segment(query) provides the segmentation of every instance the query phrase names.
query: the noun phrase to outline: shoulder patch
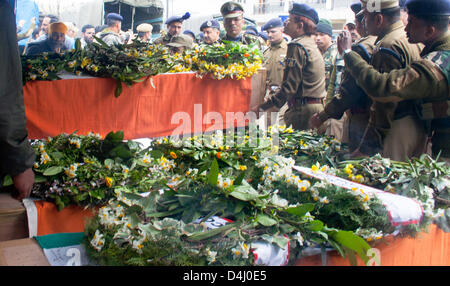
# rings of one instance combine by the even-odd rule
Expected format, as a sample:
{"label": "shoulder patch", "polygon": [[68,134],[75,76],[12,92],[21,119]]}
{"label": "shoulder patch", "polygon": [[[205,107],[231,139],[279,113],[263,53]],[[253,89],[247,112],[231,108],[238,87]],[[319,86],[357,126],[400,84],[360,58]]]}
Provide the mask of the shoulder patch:
{"label": "shoulder patch", "polygon": [[424,59],[430,61],[436,66],[438,67],[438,68],[446,78],[450,86],[450,51],[436,51],[431,53],[430,53],[425,56]]}

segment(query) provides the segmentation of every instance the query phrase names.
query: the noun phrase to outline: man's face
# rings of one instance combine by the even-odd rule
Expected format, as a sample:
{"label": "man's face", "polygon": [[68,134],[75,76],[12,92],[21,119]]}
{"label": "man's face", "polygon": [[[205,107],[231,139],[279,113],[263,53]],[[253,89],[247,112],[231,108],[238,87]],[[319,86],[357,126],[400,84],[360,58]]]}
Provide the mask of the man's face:
{"label": "man's face", "polygon": [[170,54],[173,55],[177,53],[179,54],[183,53],[183,52],[185,49],[186,48],[182,46],[180,47],[171,47],[169,50]]}
{"label": "man's face", "polygon": [[173,22],[168,25],[168,34],[170,34],[172,36],[176,36],[180,34],[182,30],[182,23],[180,22]]}
{"label": "man's face", "polygon": [[50,43],[50,45],[54,48],[60,48],[64,46],[65,40],[65,35],[64,33],[54,32],[52,33],[51,33],[49,37]]}
{"label": "man's face", "polygon": [[50,20],[52,20],[48,17],[44,17],[42,21],[41,28],[45,33],[46,34],[48,34],[49,24],[50,26]]}
{"label": "man's face", "polygon": [[363,13],[364,17],[364,23],[366,30],[366,31],[369,35],[373,35],[377,36],[379,32],[379,30],[376,23],[376,13],[370,13],[365,9]]}
{"label": "man's face", "polygon": [[202,32],[203,32],[204,36],[204,42],[208,44],[211,44],[215,42],[219,39],[220,33],[220,32],[218,29],[210,27],[206,27],[208,28],[204,28]]}
{"label": "man's face", "polygon": [[277,28],[273,28],[267,29],[267,32],[269,40],[272,43],[277,43],[281,41],[282,41],[283,37],[283,28],[281,27],[275,27]]}
{"label": "man's face", "polygon": [[243,16],[237,16],[239,17],[228,18],[224,19],[224,27],[228,36],[234,38],[238,37],[241,34],[244,23],[244,21]]}
{"label": "man's face", "polygon": [[327,34],[322,33],[317,31],[315,39],[316,44],[321,51],[324,52],[329,48],[332,43],[332,41],[331,37]]}
{"label": "man's face", "polygon": [[298,38],[296,37],[300,36],[298,29],[299,27],[298,23],[295,22],[295,16],[292,14],[290,14],[288,19],[284,22],[284,33],[288,35],[293,39]]}
{"label": "man's face", "polygon": [[427,26],[423,20],[419,19],[415,16],[409,15],[407,24],[405,28],[408,40],[411,43],[423,43],[426,39],[425,34],[426,36],[426,32]]}
{"label": "man's face", "polygon": [[88,43],[92,43],[94,38],[93,37],[95,33],[95,28],[88,28],[90,29],[85,29],[87,30],[83,33],[83,37],[87,44]]}

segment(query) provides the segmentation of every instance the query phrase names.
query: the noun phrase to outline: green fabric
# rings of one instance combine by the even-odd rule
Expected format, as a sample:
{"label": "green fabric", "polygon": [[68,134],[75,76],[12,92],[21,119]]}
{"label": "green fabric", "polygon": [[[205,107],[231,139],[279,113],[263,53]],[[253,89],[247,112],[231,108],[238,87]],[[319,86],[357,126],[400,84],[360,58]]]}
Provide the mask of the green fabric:
{"label": "green fabric", "polygon": [[40,246],[44,249],[47,249],[65,247],[75,245],[79,245],[82,241],[84,237],[84,233],[82,232],[78,232],[80,233],[63,233],[53,234],[42,236],[36,236],[35,238]]}

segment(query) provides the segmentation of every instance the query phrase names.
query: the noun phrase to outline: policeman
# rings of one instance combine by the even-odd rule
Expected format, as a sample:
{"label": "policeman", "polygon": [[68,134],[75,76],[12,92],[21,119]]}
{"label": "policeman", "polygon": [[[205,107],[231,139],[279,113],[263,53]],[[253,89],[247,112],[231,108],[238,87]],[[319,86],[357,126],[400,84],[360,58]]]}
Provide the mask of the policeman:
{"label": "policeman", "polygon": [[178,35],[181,34],[182,28],[182,23],[186,20],[190,18],[190,13],[188,12],[181,16],[173,16],[167,19],[165,23],[167,27],[167,33],[158,38],[154,41],[154,44],[161,44],[165,45],[169,43],[173,37]]}
{"label": "policeman", "polygon": [[109,13],[106,17],[106,22],[107,28],[102,31],[99,37],[103,41],[108,45],[113,45],[124,44],[124,39],[120,36],[122,25],[123,17],[120,15],[116,13]]}
{"label": "policeman", "polygon": [[406,4],[408,15],[408,23],[406,27],[406,32],[411,43],[421,43],[426,45],[421,54],[421,59],[415,61],[404,69],[395,69],[387,73],[381,73],[365,63],[358,54],[348,50],[348,35],[342,35],[339,40],[342,44],[345,53],[344,57],[348,71],[356,78],[358,83],[374,101],[387,103],[396,102],[402,102],[413,99],[419,100],[418,111],[422,120],[430,125],[430,134],[432,134],[432,145],[433,157],[442,152],[440,157],[450,162],[450,52],[450,34],[448,27],[450,12],[450,0],[408,0]]}
{"label": "policeman", "polygon": [[223,17],[225,31],[227,32],[225,34],[222,38],[222,40],[240,42],[246,45],[254,44],[256,43],[261,50],[262,47],[258,37],[248,33],[243,33],[243,27],[245,23],[243,15],[244,11],[243,7],[238,3],[230,1],[223,4],[220,10]]}
{"label": "policeman", "polygon": [[275,96],[260,105],[260,111],[264,111],[273,106],[280,108],[287,102],[289,107],[284,116],[284,121],[295,129],[300,130],[305,130],[310,128],[309,121],[312,115],[323,110],[323,101],[326,95],[325,86],[325,70],[323,58],[313,38],[319,18],[317,12],[312,8],[305,4],[294,3],[289,13],[289,17],[285,23],[284,32],[293,39],[288,45],[287,53],[285,63],[285,67],[281,89]]}
{"label": "policeman", "polygon": [[147,23],[142,23],[136,27],[136,31],[138,32],[138,38],[139,40],[144,42],[151,43],[153,27],[151,24]]}
{"label": "policeman", "polygon": [[[264,51],[264,66],[267,71],[267,91],[266,99],[268,99],[276,93],[276,92],[281,86],[283,78],[284,62],[287,50],[287,42],[284,38],[283,31],[283,23],[280,18],[275,18],[270,20],[262,27],[263,31],[266,31],[268,36],[269,48]],[[280,125],[284,125],[284,114],[288,107],[285,103],[281,109],[275,108],[270,111],[278,111],[278,120]]]}
{"label": "policeman", "polygon": [[[426,142],[426,136],[425,131],[419,119],[413,114],[414,106],[412,101],[404,101],[397,103],[390,102],[386,103],[374,102],[371,107],[370,121],[367,129],[367,133],[363,138],[363,144],[366,139],[376,137],[379,143],[370,155],[380,152],[384,157],[399,161],[407,160],[408,158],[422,154],[425,148]],[[363,8],[359,14],[364,14],[365,26],[369,34],[377,35],[376,45],[376,49],[371,59],[371,65],[377,70],[381,72],[388,72],[394,69],[403,68],[410,65],[415,60],[420,59],[420,49],[418,45],[408,43],[403,23],[400,18],[400,10],[398,0],[378,0],[379,6],[375,8],[368,4],[368,0],[361,0]]]}
{"label": "policeman", "polygon": [[200,26],[200,30],[203,34],[203,39],[202,43],[209,45],[216,43],[220,43],[221,42],[220,37],[220,25],[218,21],[214,19],[206,21]]}
{"label": "policeman", "polygon": [[[336,119],[340,119],[344,116],[342,135],[342,142],[348,143],[348,146],[351,153],[360,147],[362,153],[368,154],[371,153],[371,146],[377,146],[377,143],[370,142],[370,137],[365,141],[366,145],[358,146],[369,122],[369,117],[371,101],[362,89],[357,85],[355,80],[348,72],[344,70],[340,87],[339,86],[338,95],[332,98],[326,105],[323,111],[314,115],[311,120],[311,127],[318,128],[330,118]],[[375,47],[376,36],[368,35],[364,27],[363,20],[364,18],[362,14],[356,15],[362,10],[362,5],[360,1],[353,3],[350,7],[355,15],[355,23],[358,34],[362,36],[358,41],[353,44],[352,49],[359,54],[369,63]]]}

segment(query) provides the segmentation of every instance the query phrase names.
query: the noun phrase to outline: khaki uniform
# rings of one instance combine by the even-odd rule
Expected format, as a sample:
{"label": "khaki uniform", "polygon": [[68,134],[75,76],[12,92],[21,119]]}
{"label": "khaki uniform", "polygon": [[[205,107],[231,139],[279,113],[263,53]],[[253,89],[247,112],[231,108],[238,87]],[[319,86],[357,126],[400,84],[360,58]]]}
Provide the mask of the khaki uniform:
{"label": "khaki uniform", "polygon": [[298,130],[305,130],[310,128],[309,121],[312,115],[323,110],[323,101],[326,95],[325,86],[325,68],[323,58],[315,42],[311,36],[304,35],[289,42],[285,63],[285,67],[281,89],[276,95],[260,106],[265,110],[273,106],[281,107],[287,102],[289,107],[284,116],[285,123]]}
{"label": "khaki uniform", "polygon": [[[265,100],[269,99],[270,97],[274,95],[271,90],[271,86],[275,86],[280,87],[283,79],[284,65],[283,63],[285,59],[287,51],[287,43],[284,39],[279,43],[271,43],[271,46],[265,50],[264,55],[264,66],[267,71],[267,93]],[[278,122],[281,126],[285,124],[284,119],[284,112],[288,109],[288,105],[284,104],[280,109],[273,107],[274,108],[268,111],[273,112],[278,112]],[[275,122],[269,122],[269,124],[273,124]],[[267,118],[271,118],[270,116]]]}
{"label": "khaki uniform", "polygon": [[0,174],[0,186],[5,175],[15,176],[32,167],[35,159],[35,154],[28,140],[28,134],[26,126],[26,121],[23,92],[22,89],[22,69],[17,42],[16,26],[15,17],[12,9],[6,1],[0,1],[0,25],[2,28],[0,31],[0,63],[2,63],[0,70]]}
{"label": "khaki uniform", "polygon": [[[319,117],[323,123],[330,118],[337,119],[344,117],[342,129],[342,142],[348,143],[351,152],[355,151],[358,147],[369,121],[369,113],[371,101],[364,91],[357,85],[355,80],[348,71],[344,71],[342,75],[342,80],[337,95],[327,102],[323,112],[319,113]],[[360,39],[353,45],[352,49],[363,57],[366,62],[370,62],[375,46],[376,36],[368,36]],[[361,152],[366,153],[371,153],[370,147],[374,145],[370,140],[366,140],[366,145],[361,146]]]}
{"label": "khaki uniform", "polygon": [[349,67],[349,71],[357,80],[357,81],[375,101],[380,103],[401,102],[415,100],[420,119],[429,124],[431,128],[433,148],[433,155],[435,156],[442,150],[441,157],[450,158],[450,46],[450,32],[447,32],[439,38],[432,44],[426,47],[421,54],[422,58],[414,62],[409,66],[404,69],[394,70],[389,73],[380,73],[364,63],[358,55],[351,53],[344,56],[345,60]]}
{"label": "khaki uniform", "polygon": [[[399,161],[404,161],[411,157],[418,156],[423,153],[426,143],[426,136],[424,128],[414,115],[414,103],[410,101],[404,101],[400,103],[389,102],[389,103],[374,102],[371,107],[369,128],[373,128],[373,132],[379,141],[380,148],[379,149],[384,157]],[[388,72],[395,69],[400,69],[410,65],[414,61],[420,59],[420,49],[418,45],[409,44],[404,28],[403,22],[399,21],[390,26],[384,35],[379,35],[376,42],[376,48],[371,61],[371,65],[377,70],[381,72]],[[372,130],[368,133],[371,134]]]}

